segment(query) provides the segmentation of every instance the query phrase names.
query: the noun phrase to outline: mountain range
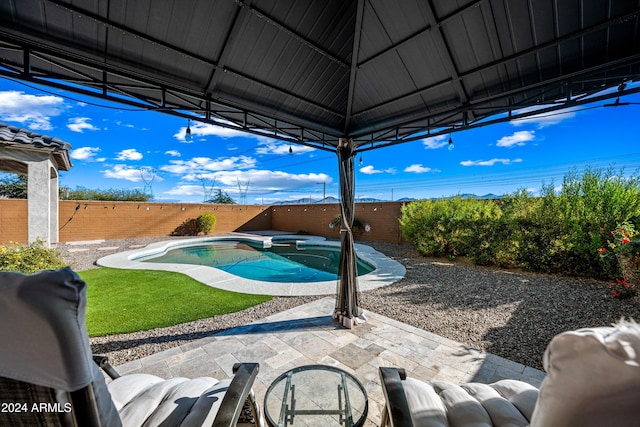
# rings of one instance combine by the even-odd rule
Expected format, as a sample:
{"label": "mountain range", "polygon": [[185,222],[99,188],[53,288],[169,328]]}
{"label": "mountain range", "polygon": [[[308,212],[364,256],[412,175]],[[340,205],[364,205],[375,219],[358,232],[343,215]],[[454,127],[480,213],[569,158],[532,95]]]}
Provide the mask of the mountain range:
{"label": "mountain range", "polygon": [[[274,202],[270,204],[274,205],[282,205],[305,204],[338,204],[340,200],[332,196],[328,196],[323,199],[313,199],[308,197],[294,200],[289,200]],[[499,199],[504,196],[497,195],[490,193],[480,196],[473,194],[463,194],[446,197],[432,198],[428,200],[448,199],[460,196],[463,199],[473,198],[480,199]],[[391,200],[387,200],[372,198],[357,198],[355,203],[369,203],[388,202]],[[411,202],[419,199],[409,198],[402,198],[392,201],[396,202]]]}

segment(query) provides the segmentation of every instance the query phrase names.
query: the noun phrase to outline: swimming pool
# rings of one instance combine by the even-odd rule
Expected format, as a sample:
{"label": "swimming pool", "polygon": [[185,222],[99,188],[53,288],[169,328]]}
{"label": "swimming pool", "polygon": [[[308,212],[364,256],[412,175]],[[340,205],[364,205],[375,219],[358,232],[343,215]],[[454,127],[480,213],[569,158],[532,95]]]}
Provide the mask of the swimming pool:
{"label": "swimming pool", "polygon": [[[335,275],[323,276],[329,280],[313,281],[305,281],[301,274],[293,278],[289,276],[282,280],[271,277],[271,280],[245,278],[237,274],[237,265],[225,270],[208,265],[192,264],[177,262],[157,262],[157,258],[179,248],[203,246],[228,241],[238,241],[258,249],[274,247],[278,248],[282,245],[295,245],[300,253],[313,254],[315,249],[330,250],[329,256],[339,258],[340,242],[327,240],[321,236],[298,235],[276,235],[256,233],[243,233],[233,232],[207,237],[176,239],[153,243],[145,247],[126,250],[105,256],[97,261],[98,265],[111,268],[172,271],[187,275],[204,284],[221,289],[237,292],[278,296],[309,295],[328,295],[335,294],[338,281]],[[389,285],[403,278],[406,272],[403,265],[379,252],[369,246],[357,243],[355,246],[357,257],[374,270],[358,276],[358,286],[361,292]]]}
{"label": "swimming pool", "polygon": [[[146,257],[139,260],[145,262],[179,264],[189,264],[213,267],[244,278],[269,282],[319,282],[337,279],[340,255],[339,248],[326,246],[307,246],[293,242],[274,243],[265,246],[263,242],[255,243],[249,240],[225,240],[221,241],[175,248],[157,256]],[[357,270],[359,276],[373,271],[376,267],[360,259],[357,259]]]}

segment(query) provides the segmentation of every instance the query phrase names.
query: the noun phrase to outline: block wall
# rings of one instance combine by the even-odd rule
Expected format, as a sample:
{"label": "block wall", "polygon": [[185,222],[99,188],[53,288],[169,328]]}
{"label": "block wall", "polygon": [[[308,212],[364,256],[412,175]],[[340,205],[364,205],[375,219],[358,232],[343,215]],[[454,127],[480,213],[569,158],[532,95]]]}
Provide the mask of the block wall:
{"label": "block wall", "polygon": [[12,242],[25,243],[28,241],[28,208],[26,199],[0,199],[0,244]]}
{"label": "block wall", "polygon": [[[274,230],[296,233],[300,231],[335,239],[339,239],[339,227],[329,228],[330,221],[340,214],[339,204],[283,205],[268,206],[262,205],[221,205],[199,204],[78,201],[59,201],[59,242],[142,237],[158,237],[172,235],[192,235],[195,231],[195,220],[202,212],[211,212],[217,216],[217,223],[213,233],[237,231]],[[398,221],[403,203],[393,202],[356,204],[355,217],[371,227],[369,232],[355,232],[356,241],[380,241],[394,243],[402,242]],[[0,245],[11,241],[24,243],[28,241],[27,200],[0,199]]]}
{"label": "block wall", "polygon": [[[333,218],[340,215],[340,208],[338,204],[312,204],[310,205],[285,205],[271,206],[272,222],[272,229],[276,230],[293,232],[304,231],[310,234],[323,236],[329,238],[339,238],[339,227],[329,228],[329,224]],[[354,230],[356,240],[369,241],[379,241],[393,243],[403,242],[401,235],[398,221],[403,203],[399,202],[383,202],[379,203],[361,203],[355,205],[355,218],[359,219],[362,224],[367,224],[371,227],[369,232],[360,232]]]}
{"label": "block wall", "polygon": [[[217,221],[214,233],[271,229],[271,216],[267,206],[155,203],[82,201],[59,201],[59,241],[64,242],[103,239],[118,239],[134,237],[156,237],[172,235],[191,235],[195,233],[195,220],[201,213],[210,212],[217,216]],[[22,243],[27,243],[27,200],[0,200],[0,243],[6,243],[10,240]]]}

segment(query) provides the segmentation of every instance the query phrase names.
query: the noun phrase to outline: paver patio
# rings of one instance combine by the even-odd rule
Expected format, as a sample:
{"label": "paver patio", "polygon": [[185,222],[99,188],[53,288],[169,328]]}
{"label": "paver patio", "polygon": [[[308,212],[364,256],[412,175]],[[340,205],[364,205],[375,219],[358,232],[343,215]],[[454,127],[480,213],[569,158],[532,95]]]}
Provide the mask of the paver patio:
{"label": "paver patio", "polygon": [[541,371],[470,347],[366,310],[367,322],[352,329],[344,329],[330,318],[336,300],[327,297],[268,317],[256,322],[224,331],[217,334],[134,361],[116,367],[121,374],[145,372],[167,378],[179,376],[210,376],[220,379],[231,376],[233,364],[239,362],[260,362],[260,371],[254,386],[257,399],[263,405],[264,395],[269,384],[285,371],[298,366],[310,364],[323,364],[336,366],[354,374],[364,385],[369,397],[369,414],[366,426],[379,426],[384,399],[378,373],[379,366],[394,366],[406,368],[408,376],[424,380],[445,380],[459,383],[474,381],[487,383],[506,378],[519,379],[538,387],[545,375]]}

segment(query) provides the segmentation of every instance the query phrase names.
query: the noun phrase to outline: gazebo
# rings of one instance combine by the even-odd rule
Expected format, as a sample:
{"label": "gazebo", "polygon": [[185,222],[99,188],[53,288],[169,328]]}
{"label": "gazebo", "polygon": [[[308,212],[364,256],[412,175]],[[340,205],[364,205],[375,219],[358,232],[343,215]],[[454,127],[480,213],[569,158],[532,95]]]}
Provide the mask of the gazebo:
{"label": "gazebo", "polygon": [[352,323],[359,313],[351,228],[355,184],[353,158],[360,152],[613,98],[640,91],[633,83],[640,78],[640,8],[637,1],[475,0],[305,0],[223,0],[194,2],[141,0],[83,1],[59,0],[25,0],[0,3],[0,76],[48,85],[125,104],[217,125],[337,153],[340,171],[342,256],[336,315]]}
{"label": "gazebo", "polygon": [[72,167],[68,152],[71,145],[61,140],[0,123],[0,171],[28,175],[28,242],[34,242],[40,238],[48,247],[58,243],[58,176],[60,170],[67,171]]}

